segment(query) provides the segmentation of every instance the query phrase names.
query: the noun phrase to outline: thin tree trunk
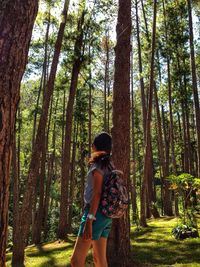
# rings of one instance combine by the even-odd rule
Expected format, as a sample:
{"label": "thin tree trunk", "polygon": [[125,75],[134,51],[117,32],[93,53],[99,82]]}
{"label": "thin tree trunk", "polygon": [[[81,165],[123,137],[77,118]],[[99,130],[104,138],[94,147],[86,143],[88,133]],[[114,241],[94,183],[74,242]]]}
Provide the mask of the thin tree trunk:
{"label": "thin tree trunk", "polygon": [[133,54],[131,51],[131,110],[132,134],[131,138],[132,142],[132,161],[131,159],[132,167],[132,175],[131,192],[131,197],[133,216],[135,217],[137,213],[137,206],[136,189],[136,172],[135,161],[136,163],[135,156],[135,139],[134,130],[135,126],[134,109],[134,97],[133,74]]}
{"label": "thin tree trunk", "polygon": [[168,195],[169,187],[166,180],[165,181],[166,176],[166,172],[165,157],[163,141],[162,133],[162,129],[160,112],[158,100],[156,85],[154,87],[154,94],[156,109],[157,120],[158,132],[158,146],[159,156],[161,168],[161,182],[165,189],[165,195],[162,189],[163,202],[163,206],[170,206],[170,199]]}
{"label": "thin tree trunk", "polygon": [[[43,212],[44,190],[45,174],[46,160],[46,146],[48,146],[48,141],[46,144],[45,141],[44,142],[41,154],[41,160],[40,164],[41,164],[39,176],[39,205],[37,210],[36,207],[38,195],[36,191],[33,198],[35,198],[33,207],[32,234],[32,240],[34,244],[39,244],[41,241],[42,222],[43,220]],[[34,128],[33,137],[33,144],[32,148],[33,148],[35,139],[36,124],[37,116],[37,110],[39,106],[39,102],[42,89],[43,87],[43,101],[44,103],[46,86],[47,77],[47,73],[48,65],[47,67],[48,49],[49,32],[50,26],[50,7],[49,9],[47,27],[46,31],[45,40],[45,48],[44,55],[45,53],[41,81],[42,86],[40,86],[40,88],[37,101],[36,111],[34,119],[34,125],[33,130]],[[51,109],[52,111],[52,100],[51,102]],[[48,138],[44,138],[44,141],[46,139]],[[49,117],[51,118],[51,115]]]}
{"label": "thin tree trunk", "polygon": [[[107,58],[106,56],[104,71],[104,130],[106,133],[107,129]],[[105,37],[106,39],[106,43],[107,41],[107,36]]]}
{"label": "thin tree trunk", "polygon": [[148,25],[146,15],[145,9],[144,5],[143,0],[141,0],[142,8],[143,15],[145,24],[145,28],[146,32],[147,40],[149,44],[149,48],[150,46],[150,37],[148,29]]}
{"label": "thin tree trunk", "polygon": [[197,86],[196,69],[195,59],[193,35],[193,28],[192,13],[191,0],[187,0],[188,8],[189,21],[190,39],[190,54],[191,60],[192,78],[192,85],[194,102],[195,110],[196,127],[197,143],[197,151],[198,161],[197,176],[200,177],[200,115],[199,98]]}
{"label": "thin tree trunk", "polygon": [[110,99],[109,101],[110,93],[110,41],[109,30],[108,32],[106,46],[107,62],[107,95],[108,99],[107,104],[107,131],[109,134],[110,130]]}
{"label": "thin tree trunk", "polygon": [[84,145],[86,145],[82,142],[81,141],[80,148],[80,153],[79,151],[80,157],[80,172],[81,176],[80,193],[80,201],[82,212],[84,208],[84,195],[85,179],[86,175],[85,166],[84,162],[85,156],[83,152],[84,150]]}
{"label": "thin tree trunk", "polygon": [[[139,25],[138,6],[138,1],[135,2],[136,18],[137,39],[138,49],[138,61],[140,77],[140,85],[141,95],[142,107],[143,121],[144,141],[145,143],[146,137],[146,125],[147,111],[147,107],[145,97],[145,92],[143,75],[143,71],[142,58],[141,52],[140,31]],[[155,194],[153,188],[153,160],[152,145],[150,145],[150,160],[149,164],[150,168],[148,174],[148,185],[147,189],[144,194],[148,194],[149,195],[145,198],[146,202],[144,208],[146,209],[146,213],[147,217],[151,217],[151,213],[150,206],[152,202],[155,202]],[[148,28],[146,18],[146,14],[144,8],[143,1],[141,1],[142,5],[143,14],[145,22],[146,32],[148,43],[150,48],[149,35]]]}
{"label": "thin tree trunk", "polygon": [[50,195],[50,191],[52,179],[54,172],[55,151],[56,149],[56,122],[54,122],[52,140],[52,147],[53,151],[52,154],[50,154],[48,161],[48,169],[46,185],[45,191],[44,206],[44,219],[43,223],[44,235],[44,240],[48,239],[47,238],[47,222],[49,206]]}
{"label": "thin tree trunk", "polygon": [[[162,134],[162,129],[161,118],[158,100],[157,91],[155,86],[154,90],[155,102],[156,106],[156,110],[158,125],[158,142],[159,146],[158,147],[159,151],[159,155],[161,168],[161,184],[162,182],[161,190],[163,205],[163,211],[165,215],[172,215],[172,208],[171,193],[169,189],[169,183],[167,179],[166,181],[166,177],[168,176],[167,166],[167,162],[166,158],[167,154],[165,152]],[[161,77],[160,66],[160,62],[158,62],[159,66],[159,74],[160,84],[161,82]],[[164,136],[166,140],[166,135],[165,126],[164,128]],[[164,119],[164,112],[162,112],[163,114],[163,119]],[[165,121],[163,120],[163,126],[165,123]]]}
{"label": "thin tree trunk", "polygon": [[109,79],[109,36],[107,32],[106,31],[105,42],[105,51],[106,55],[105,64],[104,83],[104,131],[109,132],[109,125],[108,127],[109,121],[109,101],[107,99],[108,95]]}
{"label": "thin tree trunk", "polygon": [[65,122],[66,124],[65,120],[66,112],[65,114],[66,108],[66,90],[64,89],[63,103],[62,118],[62,150],[61,154],[62,156],[62,160],[63,160],[64,144],[64,143],[65,137],[64,139],[65,133]]}
{"label": "thin tree trunk", "polygon": [[[194,166],[192,158],[191,143],[190,124],[189,119],[190,111],[189,104],[187,99],[186,99],[182,102],[184,102],[185,112],[186,127],[187,145],[188,156],[189,166],[189,173],[192,173],[190,174],[195,175],[194,172]],[[187,91],[187,81],[185,73],[184,74],[184,86],[185,94]],[[184,62],[184,67],[185,65],[185,60]]]}
{"label": "thin tree trunk", "polygon": [[[18,155],[19,157],[20,142],[18,143],[18,147],[17,149],[16,140],[16,129],[15,131],[13,143],[12,156],[12,164],[13,172],[12,170],[13,180],[13,240],[15,241],[17,240],[16,231],[18,225],[19,213],[19,182],[20,184],[19,177],[20,179],[19,172],[20,174],[19,169],[20,165],[19,164],[19,160]],[[18,127],[19,125],[18,135],[19,137],[20,133],[20,118],[18,117],[19,122]],[[18,114],[20,114],[19,110],[18,109]]]}
{"label": "thin tree trunk", "polygon": [[75,178],[75,174],[76,156],[76,151],[77,145],[78,131],[76,123],[74,122],[75,126],[74,124],[73,140],[72,157],[71,161],[70,184],[70,201],[69,206],[68,223],[68,233],[70,233],[72,229],[72,216],[73,206],[74,196]]}
{"label": "thin tree trunk", "polygon": [[147,112],[146,108],[145,91],[144,87],[143,70],[142,61],[140,36],[139,22],[138,11],[138,1],[136,0],[135,4],[136,14],[136,22],[137,36],[138,54],[138,63],[139,67],[140,81],[140,85],[141,95],[142,105],[143,123],[144,136],[144,140],[146,140],[146,118]]}
{"label": "thin tree trunk", "polygon": [[[148,107],[146,123],[146,135],[145,146],[144,167],[144,176],[142,186],[142,193],[143,193],[142,197],[144,198],[145,191],[147,190],[148,186],[148,173],[151,167],[150,165],[151,159],[151,127],[152,107],[153,98],[154,82],[154,58],[156,42],[156,19],[157,13],[156,15],[157,6],[157,2],[158,1],[154,0],[153,26],[152,37],[151,68],[150,79],[149,92],[148,103]],[[140,220],[141,226],[145,227],[147,225],[146,222],[146,218],[144,205],[144,201],[142,198],[141,203],[141,216]]]}
{"label": "thin tree trunk", "polygon": [[[116,29],[117,33],[117,43],[115,49],[115,71],[114,76],[113,99],[113,126],[112,130],[113,144],[113,161],[116,168],[122,170],[124,174],[124,178],[127,182],[130,172],[130,63],[131,41],[131,0],[119,0],[118,20]],[[118,266],[122,267],[127,266],[129,262],[130,245],[128,213],[126,214],[120,219],[113,220],[112,228],[108,245],[109,262],[110,266]]]}
{"label": "thin tree trunk", "polygon": [[91,56],[92,58],[91,51],[91,47],[89,44],[89,63],[90,67],[89,72],[89,95],[88,112],[89,116],[88,125],[88,144],[89,158],[91,154],[92,138],[92,83],[91,85],[92,77],[92,72],[91,67],[92,69],[91,60]]}
{"label": "thin tree trunk", "polygon": [[73,109],[75,98],[78,80],[78,78],[82,63],[82,56],[83,36],[84,14],[85,4],[85,0],[81,0],[80,8],[81,12],[80,17],[78,22],[78,26],[77,33],[78,31],[78,36],[76,40],[74,50],[75,60],[73,65],[69,95],[67,107],[66,112],[66,118],[65,139],[63,157],[62,166],[61,189],[60,215],[59,219],[58,234],[58,238],[65,239],[67,234],[67,227],[68,221],[67,223],[68,211],[68,191],[69,179],[70,163],[71,141],[72,127],[73,113]]}
{"label": "thin tree trunk", "polygon": [[[177,172],[177,165],[176,161],[174,148],[175,144],[174,145],[175,140],[174,135],[174,125],[173,121],[172,102],[172,95],[171,76],[171,70],[170,59],[170,55],[167,55],[167,66],[168,84],[168,100],[169,108],[170,126],[170,136],[171,158],[173,173],[176,174]],[[164,0],[163,1],[163,9],[165,28],[165,37],[167,44],[168,42],[168,31],[166,21],[166,17],[165,4]],[[166,215],[171,216],[173,215],[173,210],[172,212],[171,206],[166,206],[166,210],[164,204],[164,210]],[[177,203],[175,203],[175,211],[176,215],[178,215]],[[175,202],[177,201],[176,196],[175,197]],[[168,191],[168,188],[167,189]]]}

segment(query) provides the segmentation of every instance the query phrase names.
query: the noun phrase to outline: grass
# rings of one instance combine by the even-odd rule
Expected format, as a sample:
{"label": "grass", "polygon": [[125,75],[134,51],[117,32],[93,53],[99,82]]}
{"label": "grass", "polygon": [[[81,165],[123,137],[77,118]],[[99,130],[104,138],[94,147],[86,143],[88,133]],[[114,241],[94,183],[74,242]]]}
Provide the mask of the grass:
{"label": "grass", "polygon": [[[72,252],[75,240],[75,236],[68,236],[68,238],[66,242],[59,242],[59,241],[47,243],[37,246],[29,246],[26,248],[25,257],[25,266],[28,267],[70,267],[70,259]],[[87,258],[87,263],[86,267],[92,267],[92,261],[91,252],[90,252]],[[7,254],[7,267],[11,267],[11,261],[12,253],[10,252],[8,253]]]}
{"label": "grass", "polygon": [[149,264],[152,266],[157,266],[161,267],[163,266],[196,267],[200,267],[200,238],[191,238],[183,240],[177,240],[171,235],[171,231],[173,227],[177,224],[177,218],[165,218],[167,217],[154,220],[148,220],[148,228],[137,231],[135,227],[132,227],[131,232],[131,250],[134,260],[145,264]]}
{"label": "grass", "polygon": [[[181,241],[175,240],[171,233],[172,228],[177,224],[177,219],[164,217],[156,220],[148,220],[148,227],[137,231],[136,227],[131,227],[131,255],[134,261],[139,263],[146,264],[149,266],[165,267],[169,266],[184,267],[200,267],[200,238],[192,239],[188,239]],[[72,251],[74,245],[75,237],[71,235],[66,242],[57,242],[46,243],[39,246],[31,246],[27,247],[26,252],[25,266],[28,267],[70,267],[69,263]],[[91,253],[87,259],[86,267],[93,267]],[[7,253],[7,266],[11,267],[11,253]]]}

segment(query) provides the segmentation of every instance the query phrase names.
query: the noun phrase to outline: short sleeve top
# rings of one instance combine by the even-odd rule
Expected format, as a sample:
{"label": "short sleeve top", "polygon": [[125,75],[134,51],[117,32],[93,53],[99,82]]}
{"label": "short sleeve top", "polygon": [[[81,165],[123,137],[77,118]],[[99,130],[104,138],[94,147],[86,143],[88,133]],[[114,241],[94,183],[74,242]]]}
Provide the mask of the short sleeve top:
{"label": "short sleeve top", "polygon": [[102,174],[104,177],[110,170],[110,168],[109,167],[105,168],[101,168],[100,164],[98,163],[93,163],[90,167],[87,174],[86,183],[84,194],[84,200],[85,204],[90,204],[92,199],[93,193],[93,172],[96,170]]}

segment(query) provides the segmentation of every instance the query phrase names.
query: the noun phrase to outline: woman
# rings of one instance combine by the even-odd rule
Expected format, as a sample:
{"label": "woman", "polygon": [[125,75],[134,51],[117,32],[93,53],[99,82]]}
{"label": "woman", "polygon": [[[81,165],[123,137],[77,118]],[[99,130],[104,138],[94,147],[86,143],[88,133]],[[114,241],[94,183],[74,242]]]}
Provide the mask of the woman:
{"label": "woman", "polygon": [[85,207],[80,226],[76,242],[71,260],[71,267],[84,267],[86,257],[89,250],[92,245],[93,249],[93,256],[95,267],[107,267],[106,251],[107,243],[107,239],[111,228],[112,220],[102,214],[99,205],[100,200],[101,196],[103,179],[104,175],[111,170],[112,166],[110,160],[110,156],[112,144],[112,140],[110,135],[104,132],[103,132],[95,137],[92,147],[93,151],[91,159],[89,161],[90,167],[87,176],[87,181],[84,194]]}

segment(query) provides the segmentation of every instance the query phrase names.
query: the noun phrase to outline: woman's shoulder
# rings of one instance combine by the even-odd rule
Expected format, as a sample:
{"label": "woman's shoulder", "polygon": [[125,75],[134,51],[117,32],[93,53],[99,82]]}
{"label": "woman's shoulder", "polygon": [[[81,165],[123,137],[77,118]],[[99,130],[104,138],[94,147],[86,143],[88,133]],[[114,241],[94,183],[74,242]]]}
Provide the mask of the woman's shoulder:
{"label": "woman's shoulder", "polygon": [[95,162],[91,163],[89,167],[89,171],[87,172],[92,173],[95,171],[95,170],[99,172],[103,175],[104,173],[104,169],[101,164],[100,162]]}

